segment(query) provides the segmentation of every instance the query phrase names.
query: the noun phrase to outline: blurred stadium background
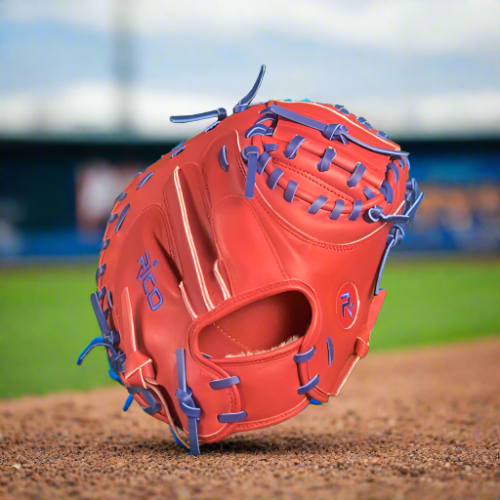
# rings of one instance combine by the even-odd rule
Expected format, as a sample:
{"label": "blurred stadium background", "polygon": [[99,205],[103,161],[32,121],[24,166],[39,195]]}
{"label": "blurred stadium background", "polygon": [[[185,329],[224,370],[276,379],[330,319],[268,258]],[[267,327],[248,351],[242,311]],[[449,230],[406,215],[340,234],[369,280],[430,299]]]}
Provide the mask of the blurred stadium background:
{"label": "blurred stadium background", "polygon": [[136,172],[151,164],[179,142],[204,129],[204,124],[171,125],[169,116],[225,107],[229,110],[250,88],[262,63],[269,68],[257,100],[275,98],[310,99],[322,102],[341,102],[385,132],[411,154],[412,173],[427,196],[405,241],[392,256],[383,284],[390,292],[373,337],[373,348],[404,347],[500,333],[500,3],[490,0],[455,2],[408,1],[334,2],[325,1],[181,2],[153,0],[83,0],[75,3],[62,0],[0,0],[0,397],[107,384],[104,355],[93,355],[78,371],[75,362],[79,350],[98,332],[89,301],[100,240],[113,201]]}

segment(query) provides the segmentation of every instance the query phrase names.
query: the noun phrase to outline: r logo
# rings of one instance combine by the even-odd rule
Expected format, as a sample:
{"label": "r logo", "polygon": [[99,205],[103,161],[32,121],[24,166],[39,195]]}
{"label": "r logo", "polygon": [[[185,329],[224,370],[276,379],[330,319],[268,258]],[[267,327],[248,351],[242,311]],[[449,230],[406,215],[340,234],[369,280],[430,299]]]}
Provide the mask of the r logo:
{"label": "r logo", "polygon": [[341,295],[341,299],[345,301],[343,302],[342,303],[342,317],[346,317],[345,316],[346,309],[351,319],[353,318],[352,308],[354,307],[354,303],[350,301],[350,294],[351,293],[347,292]]}
{"label": "r logo", "polygon": [[337,318],[342,328],[347,329],[351,328],[356,319],[359,307],[359,299],[357,289],[353,283],[345,283],[340,289],[337,296],[336,304]]}

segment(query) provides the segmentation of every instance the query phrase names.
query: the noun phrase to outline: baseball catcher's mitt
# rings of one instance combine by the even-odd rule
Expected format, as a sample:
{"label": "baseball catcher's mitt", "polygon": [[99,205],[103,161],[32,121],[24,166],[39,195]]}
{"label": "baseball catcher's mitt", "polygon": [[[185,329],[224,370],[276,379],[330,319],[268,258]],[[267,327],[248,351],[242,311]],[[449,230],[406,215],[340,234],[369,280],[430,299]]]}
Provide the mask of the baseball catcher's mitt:
{"label": "baseball catcher's mitt", "polygon": [[370,334],[386,294],[379,284],[389,251],[402,240],[406,224],[412,221],[423,196],[410,176],[407,155],[384,134],[340,105],[272,100],[264,104],[250,105],[264,76],[264,65],[252,90],[235,107],[229,118],[223,108],[195,115],[171,117],[174,123],[213,118],[218,120],[138,175],[117,198],[104,235],[96,277],[98,287],[91,300],[102,334],[81,353],[78,364],[94,346],[104,346],[109,357],[110,375],[124,386],[130,394],[124,409],[135,399],[145,412],[169,424],[177,441],[199,454],[199,443],[215,442],[234,433],[275,425],[295,415],[312,402],[318,404],[338,395],[356,362],[367,354]]}

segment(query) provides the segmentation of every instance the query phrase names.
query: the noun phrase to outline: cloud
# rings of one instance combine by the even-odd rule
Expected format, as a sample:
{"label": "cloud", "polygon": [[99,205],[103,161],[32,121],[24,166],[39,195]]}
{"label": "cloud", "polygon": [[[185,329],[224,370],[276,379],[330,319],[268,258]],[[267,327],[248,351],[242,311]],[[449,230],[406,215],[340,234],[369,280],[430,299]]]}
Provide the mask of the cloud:
{"label": "cloud", "polygon": [[175,93],[163,92],[145,88],[132,89],[130,95],[122,95],[113,83],[91,81],[69,86],[50,95],[36,97],[30,93],[13,93],[9,95],[0,95],[0,133],[9,134],[49,133],[66,135],[79,134],[113,133],[118,130],[123,110],[122,104],[126,101],[126,109],[133,132],[149,137],[176,139],[199,133],[210,121],[186,124],[172,124],[169,119],[170,115],[191,114],[215,109],[225,103],[230,110],[240,97],[214,94]]}
{"label": "cloud", "polygon": [[[83,0],[71,2],[64,0],[3,0],[2,19],[12,23],[31,23],[51,21],[93,30],[110,32],[120,19],[115,6],[121,4],[123,12],[127,12],[131,31],[139,35],[149,37],[176,36],[179,46],[197,40],[205,44],[213,40],[229,43],[244,39],[250,46],[256,34],[268,33],[274,36],[289,36],[331,47],[333,56],[344,47],[350,47],[404,54],[473,52],[492,51],[500,47],[500,3],[495,0],[439,0],[385,0],[342,2],[311,0],[305,2],[301,0],[254,0],[250,2],[231,0],[194,0],[181,2],[160,0]],[[265,50],[264,46],[256,46],[253,50]]]}
{"label": "cloud", "polygon": [[[440,93],[419,96],[398,96],[389,103],[371,98],[358,99],[351,103],[352,111],[367,118],[373,126],[397,137],[412,137],[425,136],[438,137],[478,135],[492,135],[500,133],[500,91]],[[120,94],[114,84],[99,82],[84,82],[64,89],[48,97],[36,98],[30,93],[18,93],[0,97],[0,133],[7,134],[44,132],[53,134],[114,133],[120,122]],[[170,115],[195,113],[223,106],[229,111],[241,96],[212,93],[170,92],[140,87],[132,90],[130,95],[126,97],[132,130],[139,135],[151,138],[175,140],[191,136],[201,132],[211,121],[196,122],[188,124],[172,124],[169,120]]]}
{"label": "cloud", "polygon": [[391,101],[391,106],[385,106],[381,101],[368,99],[359,101],[356,105],[366,116],[375,127],[379,127],[393,136],[414,138],[419,137],[441,138],[463,136],[497,136],[500,132],[500,91],[469,91],[440,93],[416,96],[400,96]]}

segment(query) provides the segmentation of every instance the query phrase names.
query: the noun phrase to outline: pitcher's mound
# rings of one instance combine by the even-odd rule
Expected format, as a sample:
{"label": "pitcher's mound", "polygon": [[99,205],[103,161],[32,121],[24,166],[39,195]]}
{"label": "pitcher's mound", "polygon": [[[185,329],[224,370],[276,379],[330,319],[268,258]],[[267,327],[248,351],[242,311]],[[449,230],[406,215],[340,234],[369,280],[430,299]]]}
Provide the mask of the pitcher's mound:
{"label": "pitcher's mound", "polygon": [[106,499],[147,498],[360,498],[364,499],[409,498],[500,498],[500,338],[494,337],[472,343],[442,346],[411,351],[371,354],[359,363],[340,396],[321,406],[311,406],[291,420],[273,428],[232,437],[221,443],[203,446],[200,457],[191,457],[174,443],[166,426],[143,413],[135,403],[125,415],[121,410],[127,392],[119,387],[84,393],[70,393],[0,402],[0,498],[63,498],[68,497]]}

